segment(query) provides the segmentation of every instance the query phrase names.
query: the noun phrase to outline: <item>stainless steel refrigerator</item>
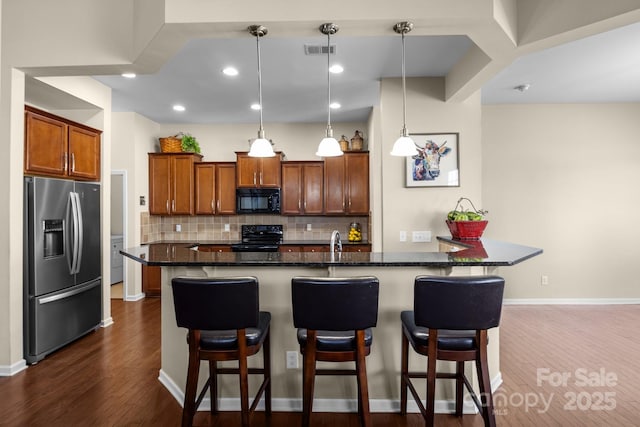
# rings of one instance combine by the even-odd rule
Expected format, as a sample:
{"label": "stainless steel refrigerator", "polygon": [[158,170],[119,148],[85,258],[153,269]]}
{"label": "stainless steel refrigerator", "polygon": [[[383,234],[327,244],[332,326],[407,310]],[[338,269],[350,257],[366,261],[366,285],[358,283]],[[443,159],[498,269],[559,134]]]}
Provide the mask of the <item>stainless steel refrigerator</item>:
{"label": "stainless steel refrigerator", "polygon": [[101,247],[100,240],[100,184],[39,177],[24,177],[24,356],[28,364],[36,363],[52,352],[100,326],[102,313]]}

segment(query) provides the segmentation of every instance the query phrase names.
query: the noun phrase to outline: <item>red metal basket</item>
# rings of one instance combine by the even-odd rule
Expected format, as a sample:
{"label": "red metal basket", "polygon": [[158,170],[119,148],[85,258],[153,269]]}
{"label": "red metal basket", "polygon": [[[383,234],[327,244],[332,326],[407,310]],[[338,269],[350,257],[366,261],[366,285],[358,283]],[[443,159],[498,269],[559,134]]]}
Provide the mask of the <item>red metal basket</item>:
{"label": "red metal basket", "polygon": [[472,221],[454,221],[446,220],[446,222],[453,238],[458,239],[466,239],[475,240],[479,239],[482,235],[488,223],[488,220]]}

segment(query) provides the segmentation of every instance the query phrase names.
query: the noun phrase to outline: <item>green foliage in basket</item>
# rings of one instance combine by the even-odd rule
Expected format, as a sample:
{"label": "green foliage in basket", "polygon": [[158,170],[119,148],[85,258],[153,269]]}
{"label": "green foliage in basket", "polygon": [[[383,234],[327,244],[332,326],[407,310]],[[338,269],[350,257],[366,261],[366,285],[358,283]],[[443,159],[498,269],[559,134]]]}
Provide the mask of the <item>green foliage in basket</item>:
{"label": "green foliage in basket", "polygon": [[[448,212],[447,217],[448,221],[481,221],[488,212],[485,210],[479,209],[481,210],[476,209],[472,202],[466,198],[460,198],[454,210]],[[464,200],[468,201],[472,205],[473,210],[469,210],[465,209],[460,203]]]}
{"label": "green foliage in basket", "polygon": [[181,142],[182,152],[192,152],[200,154],[200,147],[195,137],[185,132],[182,136]]}

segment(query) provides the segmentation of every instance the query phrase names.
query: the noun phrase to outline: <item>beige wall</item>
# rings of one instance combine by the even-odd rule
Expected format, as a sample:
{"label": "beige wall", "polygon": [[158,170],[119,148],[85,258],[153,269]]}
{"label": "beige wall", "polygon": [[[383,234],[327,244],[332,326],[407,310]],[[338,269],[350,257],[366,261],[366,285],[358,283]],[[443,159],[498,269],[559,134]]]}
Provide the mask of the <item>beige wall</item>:
{"label": "beige wall", "polygon": [[[607,299],[632,298],[638,301],[640,290],[636,264],[640,258],[640,249],[636,243],[640,237],[636,219],[640,206],[640,195],[636,185],[640,181],[639,104],[596,104],[592,105],[515,105],[485,106],[482,111],[483,207],[489,210],[487,234],[492,237],[543,248],[545,254],[513,267],[500,270],[507,280],[506,298],[567,298],[571,299],[590,298]],[[549,285],[541,286],[541,275],[549,276]]]}
{"label": "beige wall", "polygon": [[[478,93],[464,103],[444,102],[444,78],[411,78],[406,80],[407,92],[407,127],[410,133],[422,133],[459,132],[460,187],[405,187],[405,177],[406,159],[390,156],[390,151],[402,128],[402,92],[400,79],[382,79],[379,122],[380,130],[375,141],[379,148],[378,153],[381,168],[379,172],[372,168],[371,176],[375,186],[381,193],[381,215],[375,213],[374,223],[382,226],[372,228],[382,232],[381,236],[373,236],[373,241],[380,240],[382,245],[379,250],[394,252],[421,251],[437,251],[436,235],[449,235],[445,222],[446,213],[453,209],[460,196],[468,197],[482,206],[481,191],[481,161],[480,98]],[[411,231],[432,231],[432,244],[411,243]],[[402,230],[408,232],[408,242],[400,242],[398,233]]]}

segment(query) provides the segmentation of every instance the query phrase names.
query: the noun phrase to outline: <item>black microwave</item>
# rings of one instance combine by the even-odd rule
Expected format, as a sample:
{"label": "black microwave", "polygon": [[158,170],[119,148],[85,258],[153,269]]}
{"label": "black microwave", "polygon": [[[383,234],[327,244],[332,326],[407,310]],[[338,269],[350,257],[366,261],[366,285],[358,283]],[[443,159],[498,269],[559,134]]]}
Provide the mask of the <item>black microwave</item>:
{"label": "black microwave", "polygon": [[259,214],[280,214],[280,188],[262,188],[258,189],[250,188],[238,188],[236,191],[236,214],[250,214],[254,213]]}

